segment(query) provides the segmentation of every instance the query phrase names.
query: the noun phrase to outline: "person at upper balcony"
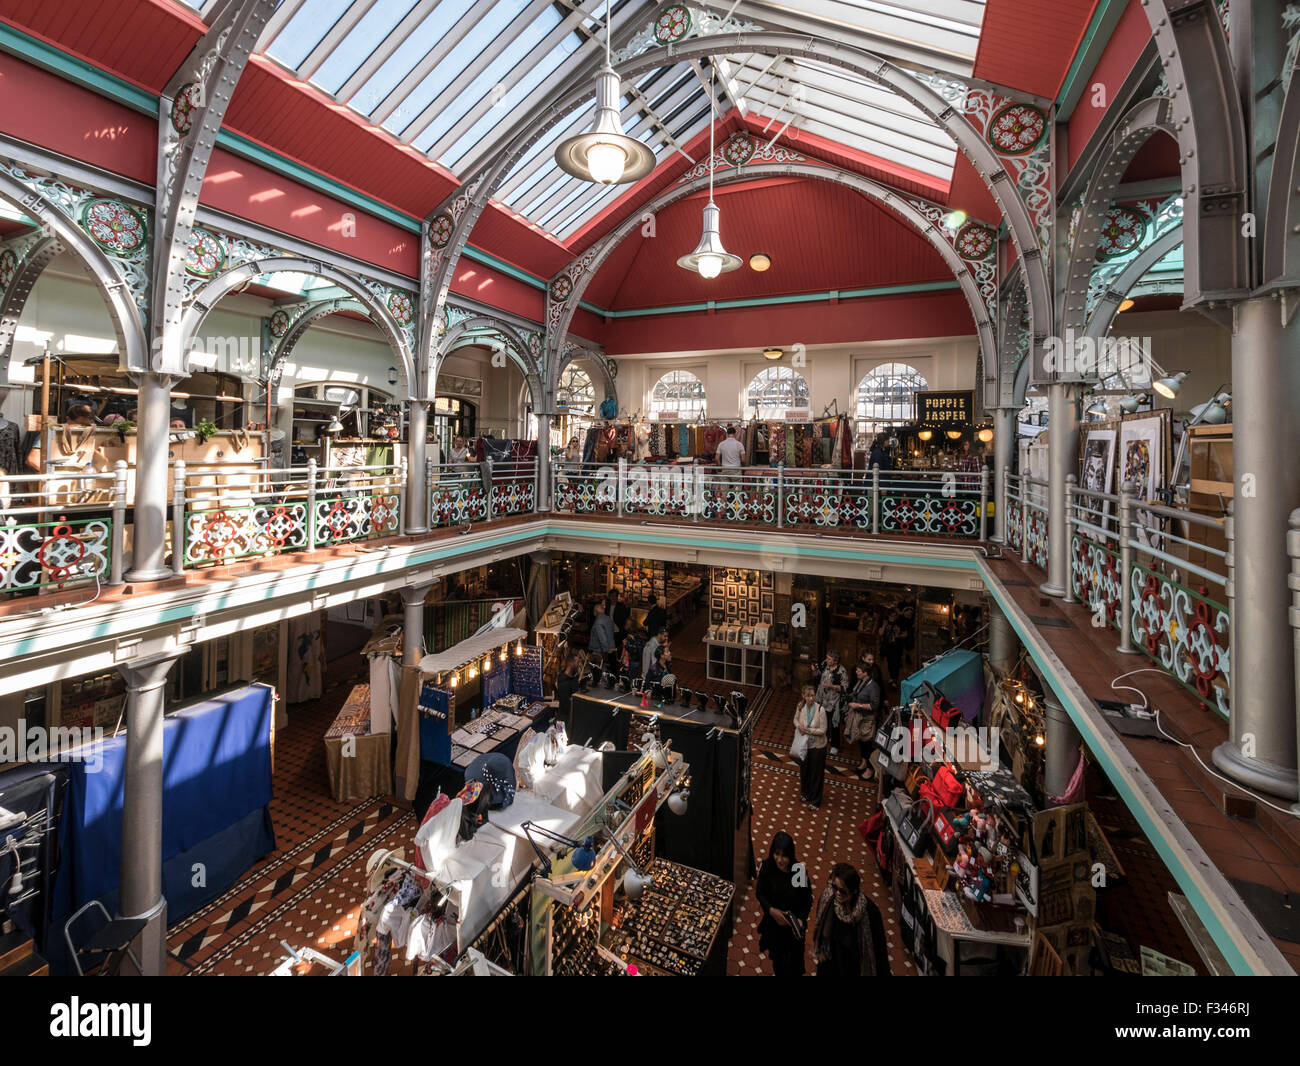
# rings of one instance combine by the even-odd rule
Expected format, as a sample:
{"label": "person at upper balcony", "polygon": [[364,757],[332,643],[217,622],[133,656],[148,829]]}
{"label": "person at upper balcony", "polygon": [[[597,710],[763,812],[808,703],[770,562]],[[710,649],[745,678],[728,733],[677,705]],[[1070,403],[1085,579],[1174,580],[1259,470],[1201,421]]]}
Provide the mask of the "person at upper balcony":
{"label": "person at upper balcony", "polygon": [[468,451],[466,439],[461,436],[456,436],[453,441],[453,445],[448,456],[448,461],[449,465],[461,465],[467,462]]}
{"label": "person at upper balcony", "polygon": [[566,462],[575,463],[581,463],[583,456],[583,451],[578,436],[574,435],[570,439],[564,453],[564,458]]}
{"label": "person at upper balcony", "polygon": [[883,436],[877,436],[874,440],[871,447],[868,460],[868,468],[878,467],[882,471],[890,469],[890,462]]}
{"label": "person at upper balcony", "polygon": [[737,438],[734,426],[727,426],[726,437],[717,447],[717,457],[722,467],[727,468],[742,468],[745,452],[744,447]]}

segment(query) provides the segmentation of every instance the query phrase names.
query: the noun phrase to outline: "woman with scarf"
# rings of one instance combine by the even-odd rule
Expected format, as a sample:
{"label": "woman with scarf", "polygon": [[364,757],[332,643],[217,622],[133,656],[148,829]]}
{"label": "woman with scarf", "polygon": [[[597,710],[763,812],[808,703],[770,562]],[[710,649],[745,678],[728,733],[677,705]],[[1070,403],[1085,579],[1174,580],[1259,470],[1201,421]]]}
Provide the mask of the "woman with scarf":
{"label": "woman with scarf", "polygon": [[878,669],[872,660],[863,660],[855,667],[855,681],[847,696],[844,739],[847,745],[857,741],[859,745],[860,761],[856,769],[858,776],[865,781],[874,780],[874,774],[869,761],[881,705],[881,687]]}
{"label": "woman with scarf", "polygon": [[812,893],[806,870],[796,862],[794,841],[788,833],[781,831],[774,835],[767,858],[761,866],[757,881],[756,895],[763,915],[758,927],[760,935],[759,950],[769,955],[775,976],[804,976],[805,931],[812,904]]}
{"label": "woman with scarf", "polygon": [[814,953],[818,963],[817,976],[891,976],[887,944],[880,911],[861,889],[860,875],[851,864],[839,863],[832,870],[828,884],[819,901],[814,936]]}
{"label": "woman with scarf", "polygon": [[829,650],[820,675],[815,697],[816,701],[826,713],[828,730],[829,754],[834,755],[838,754],[841,731],[843,698],[848,682],[846,674],[840,664],[840,653],[836,650]]}

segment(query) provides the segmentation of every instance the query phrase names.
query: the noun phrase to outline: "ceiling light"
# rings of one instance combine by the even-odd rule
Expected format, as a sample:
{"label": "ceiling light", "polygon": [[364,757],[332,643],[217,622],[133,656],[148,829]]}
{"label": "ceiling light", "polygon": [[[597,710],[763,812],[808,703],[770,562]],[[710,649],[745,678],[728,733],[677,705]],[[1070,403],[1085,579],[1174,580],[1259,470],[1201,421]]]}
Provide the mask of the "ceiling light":
{"label": "ceiling light", "polygon": [[782,358],[783,354],[783,350],[779,348],[769,348],[764,350],[763,354],[766,359],[774,361]]}
{"label": "ceiling light", "polygon": [[750,257],[749,262],[750,268],[757,272],[762,272],[768,270],[771,265],[771,260],[768,255],[761,253],[756,253]]}
{"label": "ceiling light", "polygon": [[719,222],[720,212],[713,200],[714,160],[714,141],[715,121],[711,111],[710,122],[709,190],[709,200],[703,210],[703,232],[699,242],[693,251],[677,260],[678,265],[686,269],[696,271],[705,279],[716,278],[720,273],[733,271],[741,266],[742,261],[739,257],[727,252],[723,246],[719,232]]}
{"label": "ceiling light", "polygon": [[950,429],[945,432],[948,439],[955,441],[961,439],[964,433],[960,430],[954,429]]}
{"label": "ceiling light", "polygon": [[928,429],[921,429],[916,436],[922,441],[930,441],[933,435],[932,431]]}
{"label": "ceiling light", "polygon": [[994,437],[994,432],[992,428],[984,427],[979,430],[977,436],[979,441],[983,443],[988,443],[992,441]]}
{"label": "ceiling light", "polygon": [[1167,399],[1174,399],[1180,390],[1182,382],[1188,377],[1188,372],[1180,371],[1173,375],[1163,378],[1153,386],[1156,392]]}
{"label": "ceiling light", "polygon": [[1129,310],[1135,306],[1135,300],[1131,298],[1127,298],[1122,301],[1118,308],[1118,312],[1123,312]]}
{"label": "ceiling light", "polygon": [[621,83],[610,62],[610,0],[606,0],[605,37],[606,63],[596,78],[596,119],[591,131],[563,140],[555,150],[555,162],[565,172],[581,179],[608,185],[634,182],[650,173],[655,167],[655,157],[648,145],[623,133],[620,113]]}

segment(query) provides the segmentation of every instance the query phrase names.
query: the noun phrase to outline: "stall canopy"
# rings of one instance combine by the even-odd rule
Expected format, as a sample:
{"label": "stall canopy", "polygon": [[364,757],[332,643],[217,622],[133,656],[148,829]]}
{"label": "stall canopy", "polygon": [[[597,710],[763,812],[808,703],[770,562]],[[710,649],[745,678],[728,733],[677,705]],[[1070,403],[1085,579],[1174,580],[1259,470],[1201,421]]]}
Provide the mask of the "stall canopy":
{"label": "stall canopy", "polygon": [[511,627],[495,627],[476,634],[444,651],[424,656],[419,665],[421,673],[428,675],[444,673],[460,669],[477,660],[505,644],[521,640],[527,635],[525,630]]}
{"label": "stall canopy", "polygon": [[919,695],[919,691],[927,681],[953,704],[961,709],[963,721],[972,722],[980,716],[985,701],[985,689],[982,658],[977,652],[955,649],[935,660],[902,681],[900,688],[900,704],[905,705]]}

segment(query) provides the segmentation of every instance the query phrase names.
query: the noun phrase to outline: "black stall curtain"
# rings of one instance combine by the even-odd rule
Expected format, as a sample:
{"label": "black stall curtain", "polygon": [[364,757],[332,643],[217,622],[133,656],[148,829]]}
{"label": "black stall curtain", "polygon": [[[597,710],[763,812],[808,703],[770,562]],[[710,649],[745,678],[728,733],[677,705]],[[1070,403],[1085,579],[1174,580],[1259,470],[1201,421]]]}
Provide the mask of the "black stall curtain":
{"label": "black stall curtain", "polygon": [[661,738],[686,760],[690,773],[690,793],[687,812],[683,815],[674,815],[665,804],[656,820],[657,836],[656,854],[671,861],[706,871],[730,880],[736,877],[736,848],[737,844],[736,801],[738,737],[731,733],[709,740],[709,731],[691,723],[660,719]]}

